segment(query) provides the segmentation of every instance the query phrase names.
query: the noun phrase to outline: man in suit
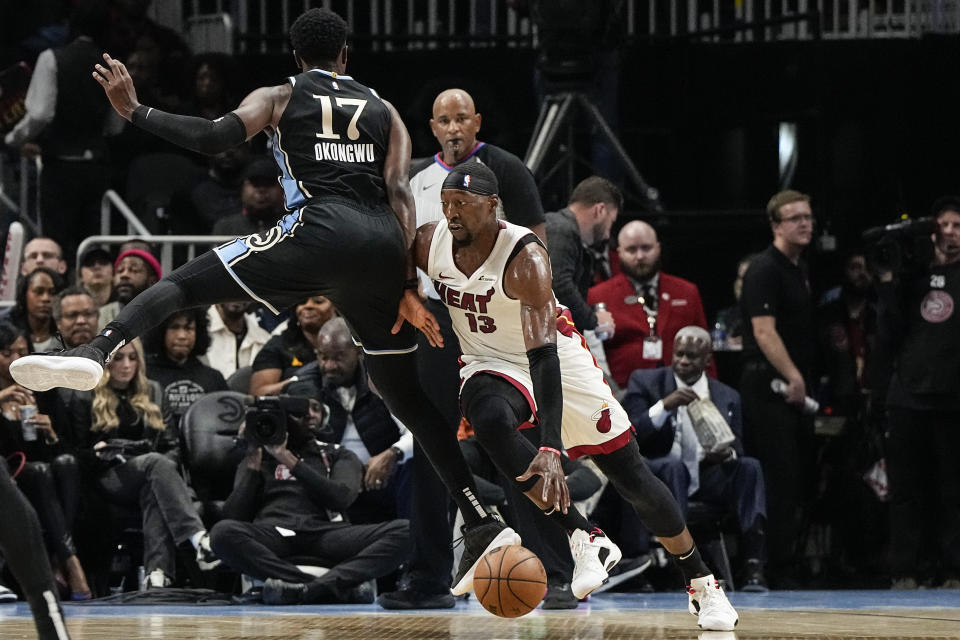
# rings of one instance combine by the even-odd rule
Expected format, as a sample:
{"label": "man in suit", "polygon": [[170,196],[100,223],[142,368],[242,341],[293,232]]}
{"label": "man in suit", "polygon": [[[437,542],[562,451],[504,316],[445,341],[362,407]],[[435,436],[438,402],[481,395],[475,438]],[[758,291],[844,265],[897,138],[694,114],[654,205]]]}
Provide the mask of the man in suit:
{"label": "man in suit", "polygon": [[[621,272],[608,280],[591,288],[588,293],[588,304],[593,305],[603,302],[613,317],[616,327],[616,333],[603,343],[612,376],[620,387],[625,387],[631,372],[637,369],[649,369],[663,366],[671,361],[675,335],[682,326],[694,325],[706,328],[706,321],[698,288],[692,282],[661,272],[661,249],[656,232],[649,224],[641,221],[631,221],[624,226],[618,235],[618,255]],[[707,373],[715,378],[715,368],[711,362]]]}
{"label": "man in suit", "polygon": [[[741,407],[739,392],[704,374],[712,358],[710,335],[704,328],[686,325],[675,334],[671,368],[638,369],[630,375],[628,388],[622,402],[636,430],[641,453],[647,458],[651,469],[670,489],[686,515],[689,500],[722,506],[735,516],[742,535],[740,547],[744,563],[743,591],[767,591],[763,569],[766,511],[765,488],[761,467],[757,459],[743,456]],[[686,406],[699,399],[709,399],[715,405],[735,436],[734,441],[722,452],[706,452],[700,444]]]}

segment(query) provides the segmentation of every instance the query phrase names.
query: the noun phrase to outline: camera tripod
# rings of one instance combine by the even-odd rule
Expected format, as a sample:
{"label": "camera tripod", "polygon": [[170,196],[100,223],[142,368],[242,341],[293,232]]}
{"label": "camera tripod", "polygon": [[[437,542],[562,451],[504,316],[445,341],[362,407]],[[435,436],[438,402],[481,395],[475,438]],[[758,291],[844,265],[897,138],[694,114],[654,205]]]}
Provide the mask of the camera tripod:
{"label": "camera tripod", "polygon": [[[524,162],[540,184],[563,170],[566,187],[565,195],[570,193],[575,185],[575,164],[577,160],[589,166],[588,162],[577,156],[574,135],[574,128],[578,113],[582,114],[614,152],[615,158],[625,170],[627,180],[646,209],[657,214],[662,211],[658,190],[645,181],[614,132],[595,105],[580,91],[565,91],[547,95],[540,109],[534,132],[526,152]],[[552,165],[546,166],[547,153],[557,145],[560,149]]]}

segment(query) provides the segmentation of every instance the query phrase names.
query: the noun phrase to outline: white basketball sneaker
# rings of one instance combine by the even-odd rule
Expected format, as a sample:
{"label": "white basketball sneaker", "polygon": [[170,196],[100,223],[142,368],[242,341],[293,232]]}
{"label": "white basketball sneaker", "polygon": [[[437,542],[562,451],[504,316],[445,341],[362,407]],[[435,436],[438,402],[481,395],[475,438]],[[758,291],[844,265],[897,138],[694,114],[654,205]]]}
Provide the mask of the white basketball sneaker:
{"label": "white basketball sneaker", "polygon": [[723,590],[712,574],[699,578],[692,579],[687,589],[689,597],[688,609],[690,613],[698,617],[698,624],[701,629],[713,631],[733,631],[738,622],[738,614],[729,602]]}
{"label": "white basketball sneaker", "polygon": [[104,356],[101,351],[88,345],[78,347],[54,354],[30,355],[15,360],[9,367],[10,373],[15,382],[34,391],[45,391],[57,387],[62,387],[84,391],[94,389],[103,375]]}
{"label": "white basketball sneaker", "polygon": [[584,598],[607,581],[609,572],[620,560],[622,556],[619,547],[610,540],[600,529],[595,527],[590,532],[580,529],[575,530],[570,536],[570,542],[571,552],[575,563],[571,585],[572,592],[579,600]]}

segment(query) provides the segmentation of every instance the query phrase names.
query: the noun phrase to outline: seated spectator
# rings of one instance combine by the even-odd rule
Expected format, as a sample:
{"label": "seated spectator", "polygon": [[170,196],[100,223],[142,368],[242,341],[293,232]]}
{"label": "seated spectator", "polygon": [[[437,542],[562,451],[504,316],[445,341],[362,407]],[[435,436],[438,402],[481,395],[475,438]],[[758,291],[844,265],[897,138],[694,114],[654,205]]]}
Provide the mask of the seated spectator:
{"label": "seated spectator", "polygon": [[270,338],[270,334],[259,326],[255,314],[247,312],[249,301],[221,303],[211,306],[207,313],[209,328],[210,345],[205,354],[200,357],[201,362],[219,371],[225,378],[229,378],[237,369],[251,365],[257,355]]}
{"label": "seated spectator", "polygon": [[68,266],[64,258],[61,246],[53,239],[48,237],[39,236],[32,239],[24,245],[20,271],[20,276],[26,276],[38,267],[47,267],[62,276],[67,272]]}
{"label": "seated spectator", "polygon": [[113,320],[124,306],[137,295],[157,282],[162,277],[162,270],[159,262],[148,249],[138,248],[125,249],[122,245],[119,254],[114,262],[113,291],[114,300],[100,308],[99,325],[99,330],[103,329],[109,322]]}
{"label": "seated spectator", "polygon": [[133,340],[116,351],[105,368],[103,379],[93,391],[65,391],[64,396],[73,422],[82,472],[91,479],[107,502],[129,508],[138,508],[142,514],[144,545],[145,588],[160,588],[172,585],[175,577],[177,546],[189,541],[196,550],[202,569],[211,558],[205,528],[190,498],[187,486],[177,469],[177,438],[164,424],[160,408],[150,400],[142,346],[139,340]]}
{"label": "seated spectator", "polygon": [[[636,430],[641,453],[649,459],[650,468],[670,489],[686,516],[689,500],[722,506],[737,519],[741,535],[741,555],[744,559],[742,591],[767,591],[763,567],[766,512],[765,485],[759,461],[743,455],[741,406],[738,392],[705,374],[712,355],[710,334],[699,326],[686,326],[677,331],[672,354],[672,367],[636,370],[631,374],[627,391],[622,401]],[[734,442],[723,451],[707,454],[701,445],[686,406],[700,399],[711,399],[735,436]]]}
{"label": "seated spectator", "polygon": [[717,314],[717,322],[724,328],[726,336],[726,349],[732,351],[742,351],[743,332],[745,327],[740,302],[744,276],[754,255],[752,254],[742,258],[738,263],[736,275],[733,285],[734,305],[720,310]]}
{"label": "seated spectator", "polygon": [[316,347],[320,328],[337,313],[333,304],[324,296],[313,296],[294,306],[293,312],[286,326],[282,329],[278,326],[271,338],[263,347],[254,359],[249,393],[255,396],[277,394],[292,380],[297,370],[316,359]]}
{"label": "seated spectator", "polygon": [[[73,454],[71,437],[60,438],[69,427],[64,406],[55,392],[34,393],[14,383],[9,373],[10,364],[27,353],[27,341],[22,331],[8,323],[0,323],[0,452],[12,465],[18,486],[36,510],[47,537],[48,545],[59,564],[54,570],[65,573],[72,600],[87,600],[92,596],[83,567],[78,559],[72,533],[79,503],[79,467]],[[32,406],[36,413],[30,420],[30,430],[19,412],[24,406]]]}
{"label": "seated spectator", "polygon": [[215,52],[208,52],[193,56],[190,64],[189,77],[191,81],[191,92],[181,111],[184,114],[202,117],[213,120],[232,110],[236,103],[234,82],[237,70],[233,58],[227,54]]}
{"label": "seated spectator", "polygon": [[227,390],[225,379],[220,372],[202,363],[199,358],[206,353],[210,343],[210,338],[207,329],[207,317],[206,308],[199,307],[176,312],[147,334],[144,344],[147,354],[147,374],[149,379],[155,381],[160,385],[164,420],[168,428],[176,434],[182,416],[193,402],[209,392]]}
{"label": "seated spectator", "polygon": [[213,227],[213,235],[225,235],[242,236],[264,231],[274,226],[285,212],[283,189],[279,182],[276,162],[270,158],[259,156],[252,160],[243,173],[244,178],[240,188],[241,211],[218,220]]}
{"label": "seated spectator", "polygon": [[[591,306],[603,302],[613,317],[616,327],[616,333],[603,343],[608,364],[615,382],[621,387],[625,386],[630,375],[634,370],[661,367],[672,359],[674,335],[682,326],[695,325],[706,328],[706,321],[698,289],[692,282],[661,272],[661,248],[655,230],[647,223],[640,221],[630,221],[619,231],[617,251],[621,272],[604,282],[590,288],[587,301]],[[715,371],[711,362],[708,373],[713,376]]]}
{"label": "seated spectator", "polygon": [[54,297],[64,286],[63,278],[49,267],[37,267],[24,277],[18,284],[16,294],[15,305],[8,311],[5,319],[23,331],[27,338],[29,353],[40,353],[61,347],[56,337],[56,324],[52,316],[52,304]]}
{"label": "seated spectator", "polygon": [[[223,506],[224,518],[213,527],[210,539],[212,551],[229,567],[265,582],[262,595],[266,604],[331,603],[372,603],[374,594],[359,587],[366,582],[394,571],[406,556],[409,536],[407,520],[392,520],[378,524],[351,525],[343,515],[361,491],[363,468],[355,454],[346,448],[317,441],[302,419],[288,416],[288,436],[283,444],[258,446],[247,440],[247,454],[237,470],[233,490]],[[315,556],[329,571],[317,579],[301,571],[293,561],[292,556]]]}
{"label": "seated spectator", "polygon": [[90,294],[98,308],[108,303],[113,292],[113,277],[114,273],[113,260],[109,252],[101,247],[93,247],[85,252],[81,258],[78,279],[79,285]]}
{"label": "seated spectator", "polygon": [[52,314],[63,342],[64,348],[68,349],[77,347],[88,342],[96,335],[97,321],[99,313],[92,296],[78,287],[69,287],[61,291],[53,300]]}
{"label": "seated spectator", "polygon": [[408,519],[411,507],[412,465],[403,464],[411,459],[413,450],[413,436],[390,413],[382,399],[370,388],[360,348],[354,344],[346,322],[341,318],[333,318],[319,330],[317,355],[323,383],[318,399],[329,408],[329,418],[319,434],[325,441],[341,445],[353,452],[364,466],[362,493],[350,510],[351,520],[361,522],[382,522],[389,514]]}
{"label": "seated spectator", "polygon": [[[209,157],[207,173],[183,198],[175,199],[172,206],[176,218],[194,217],[193,223],[201,233],[210,233],[217,222],[243,209],[240,195],[244,171],[250,161],[251,152],[249,143],[244,143],[226,151]],[[224,113],[230,110],[225,108]]]}

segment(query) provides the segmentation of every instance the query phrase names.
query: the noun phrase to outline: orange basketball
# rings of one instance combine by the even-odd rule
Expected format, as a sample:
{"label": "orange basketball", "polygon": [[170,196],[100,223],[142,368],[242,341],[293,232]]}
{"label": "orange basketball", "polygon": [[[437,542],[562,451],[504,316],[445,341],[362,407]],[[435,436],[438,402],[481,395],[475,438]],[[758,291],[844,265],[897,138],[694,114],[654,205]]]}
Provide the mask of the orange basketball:
{"label": "orange basketball", "polygon": [[510,545],[496,548],[483,556],[476,569],[473,581],[474,591],[480,603],[489,611],[495,615],[506,618],[513,618],[525,615],[534,609],[543,599],[546,593],[547,583],[545,571],[540,560],[533,552],[519,545]]}

